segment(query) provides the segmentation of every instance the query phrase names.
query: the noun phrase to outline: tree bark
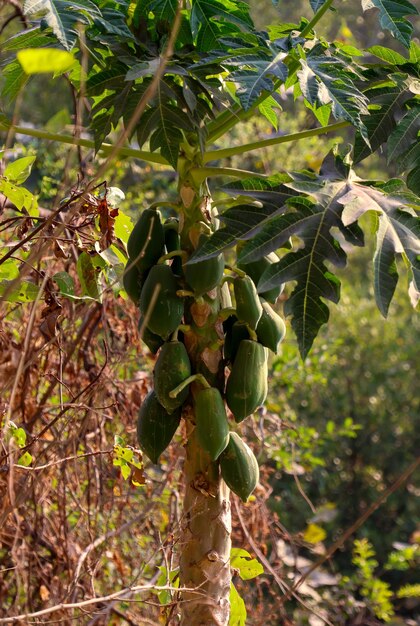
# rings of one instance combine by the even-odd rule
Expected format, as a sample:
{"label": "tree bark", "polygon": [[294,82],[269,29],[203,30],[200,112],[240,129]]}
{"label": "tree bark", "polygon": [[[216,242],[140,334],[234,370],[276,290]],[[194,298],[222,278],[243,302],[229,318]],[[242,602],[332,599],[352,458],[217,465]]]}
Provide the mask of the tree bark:
{"label": "tree bark", "polygon": [[180,581],[182,587],[194,588],[197,592],[184,592],[182,599],[182,626],[228,626],[230,610],[229,598],[231,578],[230,563],[231,535],[231,513],[229,497],[229,490],[221,478],[218,464],[210,462],[209,458],[198,446],[193,432],[188,440],[185,468],[186,490],[184,504],[184,523],[180,564]]}

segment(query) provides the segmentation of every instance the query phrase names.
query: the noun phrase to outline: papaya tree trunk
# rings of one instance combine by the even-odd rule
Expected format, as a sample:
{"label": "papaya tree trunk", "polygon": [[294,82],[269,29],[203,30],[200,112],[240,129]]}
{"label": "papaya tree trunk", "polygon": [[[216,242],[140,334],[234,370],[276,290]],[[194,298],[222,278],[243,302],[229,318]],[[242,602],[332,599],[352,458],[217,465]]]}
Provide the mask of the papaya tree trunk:
{"label": "papaya tree trunk", "polygon": [[231,578],[230,565],[231,531],[231,515],[228,488],[220,477],[218,464],[210,462],[208,456],[200,449],[193,432],[188,441],[185,468],[186,489],[184,503],[184,531],[181,538],[180,577],[181,586],[197,590],[183,593],[181,609],[182,613],[181,626],[227,626],[229,621],[230,607],[229,599]]}

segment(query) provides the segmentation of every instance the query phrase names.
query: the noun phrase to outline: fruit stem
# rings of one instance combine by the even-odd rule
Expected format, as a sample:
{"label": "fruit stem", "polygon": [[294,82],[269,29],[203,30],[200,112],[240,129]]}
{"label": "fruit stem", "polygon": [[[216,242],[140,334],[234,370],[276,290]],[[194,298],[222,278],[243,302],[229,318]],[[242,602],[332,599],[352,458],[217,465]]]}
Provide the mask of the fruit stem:
{"label": "fruit stem", "polygon": [[211,387],[205,377],[201,374],[194,374],[186,379],[179,385],[175,388],[169,392],[169,398],[176,398],[178,394],[182,392],[184,388],[196,380],[206,388],[210,388]]}
{"label": "fruit stem", "polygon": [[185,251],[181,250],[175,250],[173,251],[168,253],[162,256],[158,259],[157,264],[162,264],[167,260],[169,260],[177,256],[181,257],[183,261],[183,263],[185,263],[187,259],[187,255]]}

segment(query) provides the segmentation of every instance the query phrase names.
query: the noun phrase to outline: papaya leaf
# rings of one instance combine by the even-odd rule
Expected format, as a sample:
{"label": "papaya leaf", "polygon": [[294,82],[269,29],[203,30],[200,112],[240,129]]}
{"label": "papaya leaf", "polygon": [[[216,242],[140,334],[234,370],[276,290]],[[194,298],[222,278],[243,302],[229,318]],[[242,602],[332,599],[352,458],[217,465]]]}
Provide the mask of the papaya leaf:
{"label": "papaya leaf", "polygon": [[230,194],[235,195],[248,196],[256,201],[254,205],[242,203],[232,206],[219,216],[225,227],[218,230],[199,247],[187,263],[191,263],[216,256],[222,251],[234,245],[239,241],[249,239],[262,228],[267,219],[274,215],[280,214],[286,210],[286,200],[295,195],[295,191],[285,186],[283,182],[291,179],[286,174],[263,179],[254,177],[223,187]]}
{"label": "papaya leaf", "polygon": [[25,0],[23,7],[25,15],[30,17],[38,15],[42,15],[47,24],[52,30],[57,38],[66,50],[70,50],[74,45],[78,37],[78,23],[87,25],[91,24],[93,16],[100,16],[101,12],[96,4],[90,0]]}
{"label": "papaya leaf", "polygon": [[380,24],[382,28],[389,30],[394,37],[408,49],[410,45],[410,41],[413,30],[412,24],[407,20],[405,16],[410,15],[417,15],[418,11],[414,5],[407,0],[362,0],[362,6],[364,11],[371,9],[379,9],[379,14]]}
{"label": "papaya leaf", "polygon": [[14,100],[28,81],[28,76],[24,71],[20,63],[16,59],[7,65],[3,70],[3,82],[2,95],[5,100]]}
{"label": "papaya leaf", "polygon": [[35,27],[23,31],[16,34],[11,37],[2,44],[2,51],[8,51],[19,50],[27,48],[40,48],[51,45],[52,38],[48,31],[42,32],[40,27]]}
{"label": "papaya leaf", "polygon": [[274,77],[284,82],[287,77],[287,67],[281,60],[285,54],[279,52],[272,60],[266,57],[259,57],[256,55],[247,55],[228,62],[234,64],[239,61],[242,67],[229,75],[228,80],[232,80],[238,84],[237,95],[241,103],[244,110],[249,110],[253,105],[263,91],[274,91],[274,85],[273,81],[270,77]]}
{"label": "papaya leaf", "polygon": [[297,73],[300,88],[305,98],[311,105],[321,106],[330,104],[333,116],[337,119],[345,119],[357,128],[367,143],[369,143],[367,132],[362,116],[369,114],[367,97],[356,87],[353,81],[360,78],[343,59],[336,57],[320,55],[313,53],[305,59],[300,59],[301,69]]}
{"label": "papaya leaf", "polygon": [[398,274],[396,260],[398,255],[403,255],[407,262],[412,277],[411,290],[411,297],[415,302],[420,296],[420,220],[413,209],[420,210],[420,200],[414,196],[387,194],[380,190],[369,186],[357,185],[357,188],[352,189],[342,198],[342,202],[346,205],[343,211],[342,220],[345,225],[350,225],[367,211],[374,211],[379,213],[379,226],[377,232],[377,242],[374,260],[374,286],[377,305],[382,315],[386,317],[398,280]]}
{"label": "papaya leaf", "polygon": [[409,60],[397,52],[393,50],[379,45],[368,47],[365,52],[369,52],[383,61],[387,64],[394,65],[401,65],[405,64]]}
{"label": "papaya leaf", "polygon": [[373,89],[369,92],[371,109],[369,116],[363,116],[363,121],[365,125],[370,145],[366,144],[360,133],[356,133],[354,148],[354,162],[358,163],[375,151],[388,140],[390,133],[396,126],[396,118],[401,113],[404,102],[410,97],[410,93],[406,84],[399,77],[395,76],[395,82],[389,84],[379,89]]}
{"label": "papaya leaf", "polygon": [[420,130],[420,103],[409,110],[401,120],[396,128],[390,135],[387,144],[387,150],[388,164],[395,161],[398,167],[398,159],[410,146],[414,142],[419,141],[417,136]]}
{"label": "papaya leaf", "polygon": [[419,166],[411,170],[407,176],[407,187],[416,194],[420,196],[420,166]]}

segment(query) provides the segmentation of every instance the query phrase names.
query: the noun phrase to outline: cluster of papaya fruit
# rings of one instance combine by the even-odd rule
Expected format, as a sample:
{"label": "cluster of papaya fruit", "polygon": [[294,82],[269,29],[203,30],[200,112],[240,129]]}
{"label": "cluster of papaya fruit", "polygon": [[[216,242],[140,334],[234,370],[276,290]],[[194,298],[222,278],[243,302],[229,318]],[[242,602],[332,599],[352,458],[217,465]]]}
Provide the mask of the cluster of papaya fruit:
{"label": "cluster of papaya fruit", "polygon": [[[180,423],[183,407],[189,398],[189,385],[195,381],[193,399],[197,441],[212,461],[219,461],[222,476],[229,488],[246,501],[258,482],[259,474],[258,463],[253,453],[236,432],[230,432],[225,401],[238,424],[254,412],[265,400],[267,393],[267,348],[276,353],[285,333],[285,324],[269,304],[275,302],[280,293],[280,288],[258,295],[255,284],[267,266],[275,261],[273,254],[255,263],[239,266],[234,277],[224,277],[225,264],[223,254],[191,265],[185,263],[185,255],[181,249],[178,220],[171,218],[162,223],[159,211],[146,208],[133,230],[127,244],[129,257],[123,279],[126,292],[139,307],[141,315],[139,323],[143,340],[154,355],[159,352],[154,369],[154,389],[148,393],[140,408],[137,424],[138,444],[154,464],[171,441]],[[198,300],[225,280],[232,281],[235,300],[235,313],[231,310],[224,322],[224,360],[231,369],[224,392],[210,385],[203,375],[194,373],[186,347],[178,337],[178,330],[184,319],[185,294]],[[199,244],[207,235],[200,235]]]}

